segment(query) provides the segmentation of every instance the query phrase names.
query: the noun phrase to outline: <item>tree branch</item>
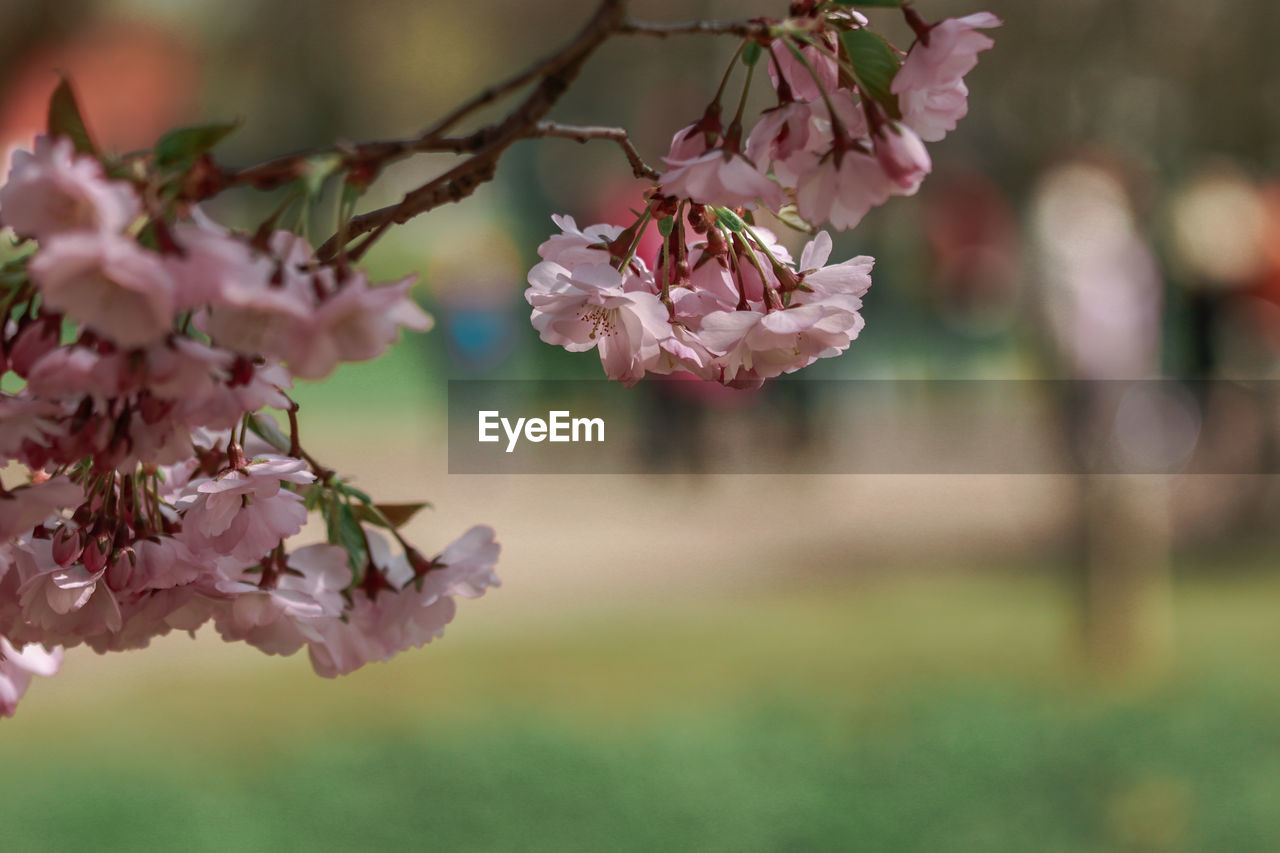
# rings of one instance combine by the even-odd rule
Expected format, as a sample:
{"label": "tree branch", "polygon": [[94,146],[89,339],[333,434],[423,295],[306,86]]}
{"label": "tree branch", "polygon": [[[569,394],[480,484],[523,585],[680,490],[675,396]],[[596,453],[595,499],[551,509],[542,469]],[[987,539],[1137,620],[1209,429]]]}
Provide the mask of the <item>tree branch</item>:
{"label": "tree branch", "polygon": [[620,146],[632,168],[635,177],[656,180],[660,177],[660,173],[645,163],[630,140],[625,129],[615,127],[583,126],[569,125],[543,121],[536,124],[530,133],[529,137],[556,137],[570,139],[583,143],[597,139],[612,140]]}
{"label": "tree branch", "polygon": [[707,35],[734,35],[739,37],[759,40],[772,38],[773,24],[762,20],[736,21],[698,21],[667,23],[655,23],[637,20],[628,17],[621,22],[617,29],[618,34],[643,35],[664,38],[674,35],[696,34]]}
{"label": "tree branch", "polygon": [[[624,0],[602,0],[595,14],[574,39],[558,52],[538,64],[528,79],[541,78],[531,93],[502,121],[485,127],[468,137],[477,143],[476,153],[449,171],[405,195],[401,202],[354,217],[347,225],[344,238],[348,241],[375,230],[382,231],[390,223],[401,224],[442,204],[459,201],[472,194],[477,187],[495,177],[498,158],[512,143],[527,136],[565,92],[589,56],[616,30],[623,18]],[[318,255],[322,260],[330,259],[340,251],[339,235],[334,235],[319,248]],[[483,95],[454,111],[457,116],[445,117],[451,123],[483,101]],[[361,252],[368,250],[369,240],[361,244]],[[450,126],[443,120],[436,126],[444,128]]]}
{"label": "tree branch", "polygon": [[[683,34],[730,35],[762,41],[772,37],[773,24],[763,19],[744,21],[701,21],[665,24],[641,21],[625,16],[626,0],[601,0],[594,14],[574,38],[553,54],[460,104],[417,136],[406,139],[345,143],[284,156],[236,171],[220,171],[193,201],[208,197],[228,188],[241,185],[270,190],[305,176],[311,158],[336,155],[342,159],[335,170],[367,186],[387,164],[417,153],[442,152],[470,155],[466,160],[408,193],[397,203],[356,216],[319,248],[318,258],[331,261],[355,239],[366,237],[346,254],[352,260],[359,258],[392,224],[401,224],[436,207],[464,199],[495,176],[498,160],[509,146],[520,139],[549,136],[578,140],[607,139],[619,144],[637,178],[658,179],[659,173],[643,161],[622,128],[564,125],[541,120],[559,100],[590,55],[607,39],[616,34],[639,34],[662,38]],[[534,87],[506,117],[465,135],[444,135],[466,117],[532,83]]]}

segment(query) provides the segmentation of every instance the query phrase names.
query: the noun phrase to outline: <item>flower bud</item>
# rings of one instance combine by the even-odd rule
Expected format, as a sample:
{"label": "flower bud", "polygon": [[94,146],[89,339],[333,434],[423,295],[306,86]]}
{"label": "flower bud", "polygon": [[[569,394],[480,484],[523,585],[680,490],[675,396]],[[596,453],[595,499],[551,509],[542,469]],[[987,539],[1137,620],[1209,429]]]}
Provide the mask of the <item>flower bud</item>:
{"label": "flower bud", "polygon": [[27,324],[17,335],[12,346],[9,359],[11,369],[23,378],[27,377],[34,364],[58,346],[60,334],[59,322],[42,319]]}
{"label": "flower bud", "polygon": [[876,158],[894,185],[905,195],[913,194],[932,167],[930,156],[922,140],[914,131],[898,122],[890,122],[879,129],[873,138]]}
{"label": "flower bud", "polygon": [[112,547],[113,538],[110,534],[103,532],[91,536],[82,554],[82,559],[85,569],[95,575],[106,567]]}
{"label": "flower bud", "polygon": [[51,541],[52,558],[60,566],[65,568],[79,559],[84,549],[84,537],[80,530],[69,525],[63,525],[56,530]]}

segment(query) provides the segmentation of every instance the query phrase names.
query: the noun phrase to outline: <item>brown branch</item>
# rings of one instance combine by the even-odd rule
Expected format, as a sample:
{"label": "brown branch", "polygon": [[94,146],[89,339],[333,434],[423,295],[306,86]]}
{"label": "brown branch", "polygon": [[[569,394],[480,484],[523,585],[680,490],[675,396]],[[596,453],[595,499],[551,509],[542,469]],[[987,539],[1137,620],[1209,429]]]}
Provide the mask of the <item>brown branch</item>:
{"label": "brown branch", "polygon": [[[461,164],[405,195],[399,203],[375,210],[353,218],[347,225],[345,239],[350,240],[374,230],[383,230],[388,223],[401,224],[442,204],[459,201],[470,195],[481,185],[495,177],[498,158],[513,143],[528,136],[531,131],[561,97],[594,50],[616,31],[623,18],[624,0],[603,0],[596,12],[579,33],[560,51],[539,63],[530,79],[540,78],[536,86],[516,108],[501,121],[483,128],[468,137],[478,143],[475,153]],[[336,234],[320,247],[317,254],[323,261],[332,258],[340,248]],[[367,240],[360,248],[364,252],[370,244]]]}
{"label": "brown branch", "polygon": [[701,35],[732,35],[744,38],[760,40],[772,38],[774,24],[763,20],[735,21],[697,21],[666,23],[655,23],[626,18],[620,24],[617,29],[618,34],[643,35],[664,38],[674,35],[696,34]]}
{"label": "brown branch", "polygon": [[[664,24],[639,21],[625,16],[625,0],[601,0],[597,10],[581,31],[558,51],[459,105],[416,137],[335,145],[284,156],[236,171],[221,171],[199,195],[206,198],[235,185],[269,189],[287,184],[305,175],[309,159],[329,155],[341,157],[334,173],[347,173],[348,179],[367,186],[387,164],[417,153],[442,152],[470,155],[465,161],[405,195],[398,203],[353,217],[338,234],[331,236],[318,250],[319,259],[331,260],[353,240],[366,237],[346,254],[349,260],[358,259],[392,224],[400,224],[436,207],[464,199],[495,176],[498,160],[509,146],[520,139],[549,136],[579,140],[608,139],[620,145],[637,177],[655,180],[660,174],[645,163],[621,128],[571,126],[542,121],[598,46],[614,34],[637,34],[661,37],[683,34],[731,35],[763,41],[773,36],[773,23],[762,19],[747,21],[703,21]],[[443,135],[467,116],[531,84],[535,84],[521,103],[501,120],[464,135]]]}
{"label": "brown branch", "polygon": [[624,152],[636,178],[646,178],[654,181],[660,177],[660,173],[645,163],[630,140],[625,129],[614,127],[584,126],[568,125],[543,121],[536,124],[529,134],[530,137],[554,137],[570,139],[583,143],[597,139],[611,140],[617,143]]}

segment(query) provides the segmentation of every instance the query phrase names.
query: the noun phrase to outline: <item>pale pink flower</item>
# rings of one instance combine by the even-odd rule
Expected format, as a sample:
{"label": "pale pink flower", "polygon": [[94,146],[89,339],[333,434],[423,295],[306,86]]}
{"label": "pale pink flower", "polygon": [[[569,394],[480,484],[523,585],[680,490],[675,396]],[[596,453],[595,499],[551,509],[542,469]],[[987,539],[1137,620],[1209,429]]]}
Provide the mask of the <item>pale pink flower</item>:
{"label": "pale pink flower", "polygon": [[307,321],[294,329],[295,336],[287,363],[292,373],[300,378],[317,379],[325,377],[341,362],[365,361],[379,356],[399,335],[401,328],[426,333],[433,325],[433,319],[420,308],[409,295],[409,289],[416,276],[410,276],[392,284],[371,287],[364,273],[353,270],[315,310]]}
{"label": "pale pink flower", "polygon": [[[23,626],[14,626],[12,633],[21,636],[29,632],[37,632],[42,641],[67,647],[77,645],[90,636],[119,630],[123,623],[119,604],[104,580],[106,569],[105,563],[92,569],[83,564],[74,564],[64,568],[53,561],[48,540],[31,540],[24,545],[31,556],[31,569],[17,590],[22,611]],[[89,561],[88,547],[84,560]]]}
{"label": "pale pink flower", "polygon": [[171,331],[175,312],[175,284],[159,257],[141,247],[132,239],[106,232],[64,234],[50,240],[31,260],[30,271],[48,307],[63,313],[125,348],[139,347],[159,341]]}
{"label": "pale pink flower", "polygon": [[813,303],[771,312],[745,311],[718,312],[705,317],[699,337],[711,352],[718,353],[717,364],[723,368],[725,382],[749,373],[752,378],[766,379],[797,370],[820,358],[833,356],[845,351],[864,325],[861,316],[846,305],[818,301]]}
{"label": "pale pink flower", "polygon": [[487,525],[478,525],[471,528],[451,543],[432,561],[435,567],[424,576],[424,588],[433,586],[436,594],[472,598],[481,596],[487,588],[499,586],[500,582],[494,570],[501,549],[495,538],[495,531]]}
{"label": "pale pink flower", "polygon": [[46,399],[0,394],[0,459],[16,458],[25,444],[32,443],[39,445],[44,443],[48,435],[58,432],[60,428],[54,419],[61,414],[60,406]]}
{"label": "pale pink flower", "polygon": [[625,291],[623,275],[607,264],[589,264],[580,266],[571,271],[553,262],[543,261],[531,270],[525,297],[532,307],[531,322],[543,341],[577,353],[598,347],[606,374],[627,384],[637,382],[659,353],[660,342],[671,336],[668,311],[655,294],[647,291]]}
{"label": "pale pink flower", "polygon": [[195,223],[181,223],[174,228],[174,237],[184,253],[166,257],[166,262],[178,285],[176,300],[179,310],[185,310],[199,305],[222,300],[224,292],[229,303],[238,304],[246,291],[267,291],[276,266],[270,258],[254,251],[246,241],[236,237],[203,216]]}
{"label": "pale pink flower", "polygon": [[609,255],[605,246],[619,236],[624,229],[618,224],[595,224],[580,230],[573,216],[563,215],[552,215],[552,220],[563,233],[552,235],[538,247],[537,253],[544,261],[552,261],[570,269],[583,264],[609,263]]}
{"label": "pale pink flower", "polygon": [[758,169],[753,163],[740,153],[716,149],[692,159],[663,158],[672,168],[661,177],[660,184],[663,193],[705,204],[733,207],[755,208],[758,201],[773,209],[779,208],[784,200],[781,188]]}
{"label": "pale pink flower", "polygon": [[100,400],[116,395],[124,390],[127,380],[128,360],[115,352],[103,354],[83,346],[66,346],[52,350],[37,361],[28,373],[28,387],[32,393],[46,398],[75,397],[88,394]]}
{"label": "pale pink flower", "polygon": [[834,153],[823,158],[812,157],[812,168],[803,170],[804,174],[797,187],[797,210],[804,219],[812,223],[826,222],[839,231],[854,228],[872,208],[884,203],[892,193],[894,186],[881,165],[874,157],[859,151],[845,151],[838,165]]}
{"label": "pale pink flower", "polygon": [[198,326],[210,336],[214,345],[247,356],[267,356],[287,360],[291,353],[291,345],[306,327],[313,309],[313,296],[302,286],[267,286],[252,280],[227,281],[218,295],[217,301],[199,316]]}
{"label": "pale pink flower", "polygon": [[977,30],[1001,26],[1001,20],[988,11],[960,18],[943,20],[929,30],[927,40],[921,39],[914,44],[892,83],[891,91],[897,95],[904,123],[914,129],[924,141],[940,141],[967,113],[967,88],[962,79],[977,63],[977,54],[993,46],[993,40]]}
{"label": "pale pink flower", "polygon": [[59,346],[61,333],[61,320],[55,315],[51,318],[45,317],[26,323],[12,340],[9,353],[9,368],[22,377],[28,377],[32,368],[39,360]]}
{"label": "pale pink flower", "polygon": [[890,122],[884,126],[872,137],[876,158],[894,186],[893,194],[908,196],[914,194],[932,168],[931,158],[923,142],[917,134],[908,127],[898,122]]}
{"label": "pale pink flower", "polygon": [[807,150],[810,139],[811,126],[814,121],[814,106],[804,102],[793,102],[765,111],[748,136],[745,149],[746,156],[763,172],[773,161],[784,161],[798,152]]}
{"label": "pale pink flower", "polygon": [[708,149],[707,140],[707,134],[699,122],[687,126],[676,133],[673,137],[667,157],[672,160],[692,160],[706,153]]}
{"label": "pale pink flower", "polygon": [[828,32],[817,37],[825,49],[812,45],[804,45],[799,50],[812,69],[806,67],[782,39],[775,39],[770,45],[773,61],[767,62],[769,77],[777,89],[779,78],[779,71],[789,87],[793,98],[805,101],[812,101],[821,98],[823,92],[834,92],[838,87],[839,73],[835,55],[835,34]]}
{"label": "pale pink flower", "polygon": [[59,510],[73,508],[84,502],[85,497],[82,488],[64,476],[59,475],[39,483],[15,488],[0,495],[0,543],[23,533],[52,516]]}
{"label": "pale pink flower", "polygon": [[126,597],[116,594],[121,616],[121,625],[114,630],[91,634],[84,638],[85,644],[98,653],[146,648],[154,638],[166,635],[175,628],[189,630],[190,618],[187,614],[203,610],[208,600],[195,586],[179,586],[142,592]]}
{"label": "pale pink flower", "polygon": [[8,181],[0,190],[0,220],[21,235],[43,240],[54,235],[75,231],[95,231],[120,232],[140,213],[140,205],[133,190],[127,183],[105,180],[100,162],[89,156],[76,156],[70,139],[41,136],[36,138],[34,152],[19,150],[14,153]]}
{"label": "pale pink flower", "polygon": [[63,657],[62,649],[57,647],[50,651],[38,644],[26,644],[15,648],[5,637],[0,637],[0,716],[12,718],[18,702],[25,693],[33,675],[48,677],[57,673]]}
{"label": "pale pink flower", "polygon": [[277,362],[269,360],[264,364],[257,364],[247,359],[238,359],[231,369],[231,376],[217,384],[210,393],[182,401],[173,415],[187,424],[203,426],[212,429],[229,429],[239,423],[242,415],[266,407],[284,410],[292,404],[282,390],[291,387],[291,378],[288,371]]}
{"label": "pale pink flower", "polygon": [[361,588],[350,591],[352,606],[345,612],[345,621],[335,618],[322,619],[312,624],[322,638],[308,645],[314,670],[325,678],[346,674],[372,661],[386,661],[401,651],[422,645],[441,636],[457,610],[453,596],[476,597],[498,582],[493,568],[500,551],[491,528],[477,525],[451,544],[433,562],[439,566],[416,578],[403,554],[392,559],[384,539],[372,533],[368,534],[372,561],[385,571],[390,584],[403,588],[398,592],[385,591],[371,599]]}
{"label": "pale pink flower", "polygon": [[[871,272],[876,260],[869,256],[857,256],[839,264],[827,265],[832,248],[832,239],[824,230],[803,248],[799,266],[805,284],[814,291],[813,299],[821,299],[825,297],[846,296],[861,298],[872,285]],[[804,299],[806,294],[798,293],[797,298]]]}
{"label": "pale pink flower", "polygon": [[281,488],[281,483],[307,484],[316,479],[303,460],[271,454],[253,459],[241,470],[227,470],[215,478],[192,482],[177,506],[184,511],[181,539],[197,557],[205,553],[229,556],[239,560],[256,561],[286,538],[300,531],[306,520],[306,512],[299,494]]}
{"label": "pale pink flower", "polygon": [[319,642],[322,638],[313,626],[318,620],[338,618],[344,609],[342,591],[350,582],[351,576],[346,549],[322,544],[303,547],[287,556],[288,570],[280,574],[273,587],[264,590],[258,584],[259,575],[239,573],[238,579],[226,578],[217,584],[218,591],[231,597],[215,613],[215,626],[225,641],[243,640],[268,654],[292,655],[308,642]]}
{"label": "pale pink flower", "polygon": [[678,322],[671,324],[672,335],[660,343],[660,354],[648,368],[649,372],[658,375],[666,375],[683,372],[708,379],[713,378],[711,368],[714,358],[702,342],[695,331]]}

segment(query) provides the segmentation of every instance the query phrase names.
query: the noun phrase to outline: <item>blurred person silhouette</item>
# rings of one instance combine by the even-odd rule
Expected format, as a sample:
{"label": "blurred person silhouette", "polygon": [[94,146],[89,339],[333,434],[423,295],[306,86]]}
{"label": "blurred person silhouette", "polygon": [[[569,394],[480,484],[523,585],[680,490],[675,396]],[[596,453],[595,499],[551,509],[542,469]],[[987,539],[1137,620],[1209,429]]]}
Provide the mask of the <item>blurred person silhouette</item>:
{"label": "blurred person silhouette", "polygon": [[1168,593],[1169,527],[1167,490],[1159,477],[1107,476],[1106,472],[1154,463],[1157,469],[1171,461],[1162,457],[1165,446],[1158,438],[1180,403],[1149,393],[1153,386],[1102,380],[1151,380],[1161,375],[1163,280],[1156,258],[1139,224],[1129,170],[1105,152],[1080,153],[1049,168],[1041,177],[1032,197],[1031,226],[1041,294],[1039,309],[1054,375],[1072,382],[1052,382],[1069,449],[1078,471],[1075,577],[1082,633],[1087,656],[1097,669],[1117,673],[1164,661],[1170,642]]}

